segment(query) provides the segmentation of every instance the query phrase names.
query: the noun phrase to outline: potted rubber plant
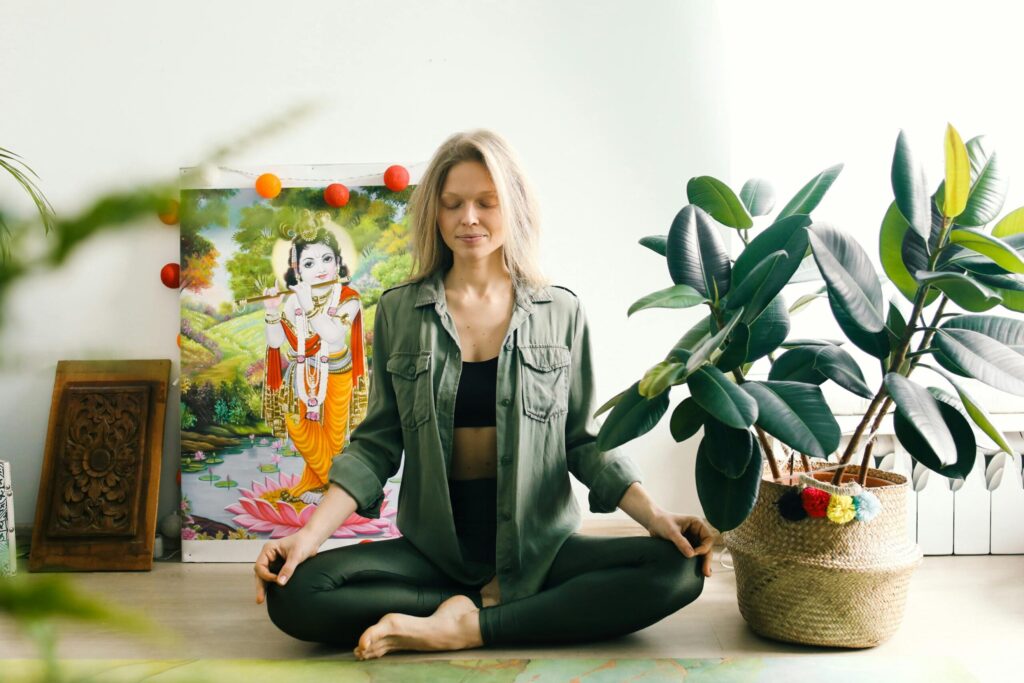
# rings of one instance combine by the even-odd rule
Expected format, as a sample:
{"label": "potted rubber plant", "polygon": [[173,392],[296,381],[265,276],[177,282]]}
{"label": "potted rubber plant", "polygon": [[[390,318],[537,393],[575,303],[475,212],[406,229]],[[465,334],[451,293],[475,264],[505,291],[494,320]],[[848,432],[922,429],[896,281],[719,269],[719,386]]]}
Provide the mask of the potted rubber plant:
{"label": "potted rubber plant", "polygon": [[[900,625],[909,577],[921,560],[921,550],[906,537],[904,513],[910,486],[902,475],[870,469],[875,436],[891,407],[895,435],[914,460],[946,477],[963,479],[972,468],[977,450],[975,427],[1009,453],[1011,449],[981,404],[971,396],[963,378],[974,378],[1004,391],[1024,395],[1024,323],[1019,318],[980,314],[1000,305],[1013,311],[1024,311],[1024,209],[999,219],[1007,185],[995,153],[978,137],[964,144],[952,125],[947,130],[945,180],[932,193],[902,131],[898,137],[891,172],[894,199],[882,221],[879,238],[880,263],[907,306],[883,299],[882,287],[865,249],[851,236],[807,216],[838,173],[838,166],[814,178],[759,235],[750,239],[751,218],[767,205],[763,181],[749,181],[737,197],[723,182],[697,177],[688,184],[689,205],[680,212],[666,237],[646,237],[640,242],[664,255],[675,285],[636,302],[630,312],[653,306],[709,305],[710,315],[689,331],[641,380],[604,406],[611,409],[598,440],[602,448],[623,443],[653,428],[667,409],[669,388],[684,385],[690,393],[673,411],[669,429],[679,442],[704,429],[695,467],[698,494],[709,521],[721,530],[735,563],[740,611],[754,630],[775,639],[832,646],[869,647],[886,639]],[[825,284],[822,290],[838,325],[852,344],[879,361],[884,380],[872,391],[854,358],[836,343],[825,340],[787,340],[787,311],[781,292],[809,252]],[[841,451],[839,429],[817,386],[828,380],[871,401]],[[720,225],[739,230],[744,247],[734,262],[719,248]],[[783,476],[769,434],[782,454],[800,458],[801,475]],[[748,381],[749,364],[768,355],[770,366],[767,382]],[[909,376],[925,367],[945,386],[923,386]],[[839,465],[822,470],[813,463],[835,453]],[[696,222],[699,239],[691,239],[688,221]],[[815,294],[793,304],[793,311]]]}

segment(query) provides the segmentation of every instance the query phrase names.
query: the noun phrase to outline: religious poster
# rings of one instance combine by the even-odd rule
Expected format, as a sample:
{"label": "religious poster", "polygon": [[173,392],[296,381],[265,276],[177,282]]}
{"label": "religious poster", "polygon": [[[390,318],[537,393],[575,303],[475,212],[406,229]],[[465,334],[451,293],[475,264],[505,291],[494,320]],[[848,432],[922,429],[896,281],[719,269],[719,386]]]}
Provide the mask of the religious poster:
{"label": "religious poster", "polygon": [[[373,382],[372,333],[377,301],[384,290],[407,279],[412,265],[406,209],[413,185],[397,191],[383,185],[383,165],[269,166],[257,169],[213,168],[183,170],[181,200],[181,407],[182,558],[186,561],[253,561],[267,539],[289,536],[306,524],[327,491],[329,466],[366,413],[368,391]],[[333,534],[324,548],[399,536],[395,523],[401,470],[384,485],[385,497],[378,520],[352,514]],[[415,182],[419,171],[410,167],[411,183]]]}

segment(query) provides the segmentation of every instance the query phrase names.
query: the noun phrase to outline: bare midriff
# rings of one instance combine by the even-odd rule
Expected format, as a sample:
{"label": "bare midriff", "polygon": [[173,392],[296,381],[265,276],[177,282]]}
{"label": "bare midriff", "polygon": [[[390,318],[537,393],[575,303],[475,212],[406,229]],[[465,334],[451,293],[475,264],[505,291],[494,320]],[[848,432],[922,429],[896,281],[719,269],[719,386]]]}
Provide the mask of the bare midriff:
{"label": "bare midriff", "polygon": [[496,427],[460,427],[453,430],[453,450],[451,478],[457,480],[488,478],[497,478],[497,444]]}

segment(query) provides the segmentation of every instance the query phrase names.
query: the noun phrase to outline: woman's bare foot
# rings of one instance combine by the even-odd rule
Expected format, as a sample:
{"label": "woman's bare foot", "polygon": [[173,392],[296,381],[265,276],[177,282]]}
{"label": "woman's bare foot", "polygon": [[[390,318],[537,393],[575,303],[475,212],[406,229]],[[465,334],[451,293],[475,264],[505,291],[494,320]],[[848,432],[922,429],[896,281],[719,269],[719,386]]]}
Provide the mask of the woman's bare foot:
{"label": "woman's bare foot", "polygon": [[467,595],[456,595],[443,602],[430,617],[418,617],[395,613],[387,614],[376,624],[365,631],[360,638],[358,645],[353,651],[357,659],[364,660],[380,657],[392,651],[407,650],[433,651],[466,649],[483,646],[479,626],[478,609]]}

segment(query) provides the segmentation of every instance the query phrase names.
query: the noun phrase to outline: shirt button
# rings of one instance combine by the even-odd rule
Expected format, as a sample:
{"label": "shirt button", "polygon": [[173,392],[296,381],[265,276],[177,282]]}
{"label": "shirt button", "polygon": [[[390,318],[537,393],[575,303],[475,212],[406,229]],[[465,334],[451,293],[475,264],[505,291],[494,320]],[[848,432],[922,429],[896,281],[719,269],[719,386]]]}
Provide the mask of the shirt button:
{"label": "shirt button", "polygon": [[512,351],[513,346],[511,342],[507,342],[505,345],[505,349],[510,351],[511,349]]}
{"label": "shirt button", "polygon": [[511,401],[510,399],[506,397],[501,400],[501,405],[506,407],[510,405]]}
{"label": "shirt button", "polygon": [[507,512],[502,512],[501,515],[501,519],[506,522],[511,520],[511,515]]}
{"label": "shirt button", "polygon": [[409,372],[414,372],[415,370],[416,369],[414,364],[410,364],[408,367]]}

